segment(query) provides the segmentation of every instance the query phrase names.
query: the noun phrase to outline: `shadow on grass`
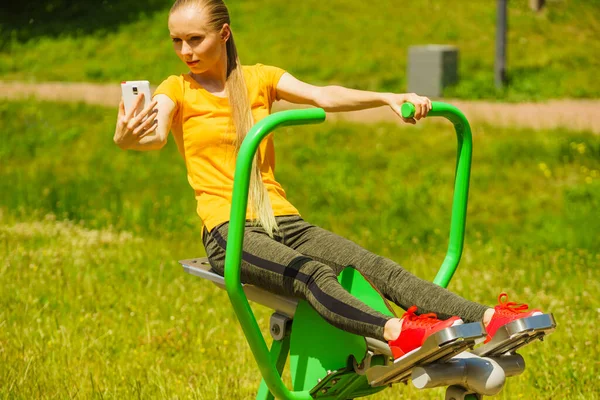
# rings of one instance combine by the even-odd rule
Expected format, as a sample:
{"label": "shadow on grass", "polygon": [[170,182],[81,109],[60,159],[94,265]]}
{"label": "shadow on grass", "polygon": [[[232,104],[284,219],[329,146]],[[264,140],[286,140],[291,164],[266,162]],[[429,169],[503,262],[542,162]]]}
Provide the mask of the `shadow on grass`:
{"label": "shadow on grass", "polygon": [[31,1],[14,1],[0,13],[0,50],[4,50],[11,41],[25,42],[29,40],[44,36],[55,37],[63,35],[70,35],[75,36],[93,34],[103,35],[117,29],[119,25],[132,22],[144,15],[167,9],[173,4],[173,0],[147,0],[143,1],[127,0],[35,0]]}

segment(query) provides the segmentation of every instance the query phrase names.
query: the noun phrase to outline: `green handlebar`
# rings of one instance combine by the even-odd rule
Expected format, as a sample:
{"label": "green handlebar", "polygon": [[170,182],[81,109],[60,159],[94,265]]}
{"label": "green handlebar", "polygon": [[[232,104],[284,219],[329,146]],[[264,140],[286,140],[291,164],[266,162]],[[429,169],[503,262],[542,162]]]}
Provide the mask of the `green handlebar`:
{"label": "green handlebar", "polygon": [[[272,131],[281,126],[322,123],[325,119],[325,111],[319,108],[283,111],[268,116],[253,126],[241,145],[236,162],[229,229],[227,240],[225,266],[225,284],[228,295],[262,375],[271,393],[277,398],[289,400],[311,400],[310,391],[291,391],[286,388],[270,357],[269,351],[242,287],[240,272],[247,205],[252,161],[261,141]],[[469,183],[472,145],[470,126],[462,112],[455,107],[445,103],[433,102],[429,116],[443,116],[454,124],[458,140],[458,156],[456,168],[455,185],[450,232],[450,241],[447,255],[433,283],[447,287],[458,265],[462,252],[466,219],[466,211]],[[402,107],[402,115],[406,118],[410,118],[415,106],[406,102]]]}
{"label": "green handlebar", "polygon": [[[456,168],[455,173],[455,183],[450,230],[449,247],[443,263],[433,282],[446,288],[457,268],[462,254],[466,221],[466,212],[467,208],[472,152],[472,138],[470,125],[462,112],[454,106],[440,102],[432,102],[432,107],[427,116],[439,116],[444,117],[452,122],[455,128],[458,143]],[[401,107],[401,113],[404,118],[413,118],[415,111],[415,106],[411,103],[404,103]]]}
{"label": "green handlebar", "polygon": [[290,392],[285,386],[277,370],[270,359],[270,354],[265,341],[241,285],[240,266],[242,257],[243,237],[244,232],[252,161],[261,141],[272,131],[281,126],[319,123],[324,121],[326,115],[324,110],[318,108],[314,109],[292,110],[280,112],[267,116],[252,127],[241,145],[236,162],[230,219],[230,226],[227,240],[225,266],[225,284],[229,297],[266,384],[273,395],[279,399],[302,400],[312,399],[308,391]]}
{"label": "green handlebar", "polygon": [[[441,116],[451,121],[456,126],[458,123],[461,131],[456,133],[461,136],[467,133],[462,130],[468,130],[469,139],[471,139],[471,133],[470,126],[463,113],[453,105],[441,102],[434,102],[432,104],[432,108],[428,114],[428,116]],[[415,106],[411,103],[404,103],[401,107],[401,113],[404,118],[413,118],[415,111]]]}

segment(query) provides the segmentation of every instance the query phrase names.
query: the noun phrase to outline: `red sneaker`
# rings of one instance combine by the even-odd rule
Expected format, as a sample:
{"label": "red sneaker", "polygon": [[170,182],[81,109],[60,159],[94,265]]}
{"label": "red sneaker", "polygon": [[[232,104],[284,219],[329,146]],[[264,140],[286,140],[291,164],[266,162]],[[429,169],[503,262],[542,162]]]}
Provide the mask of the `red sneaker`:
{"label": "red sneaker", "polygon": [[537,309],[528,311],[528,304],[518,304],[514,302],[508,302],[508,295],[505,293],[501,293],[498,298],[498,302],[499,304],[494,307],[495,311],[490,322],[489,323],[486,328],[488,335],[484,343],[488,343],[492,338],[500,327],[515,320],[536,315],[541,315],[542,311]]}
{"label": "red sneaker", "polygon": [[463,320],[456,316],[445,320],[438,320],[436,314],[432,313],[417,315],[415,314],[417,307],[412,305],[402,317],[402,323],[401,332],[397,339],[388,342],[394,358],[397,359],[406,355],[416,350],[421,347],[427,337],[441,330],[455,325],[459,325],[463,324]]}

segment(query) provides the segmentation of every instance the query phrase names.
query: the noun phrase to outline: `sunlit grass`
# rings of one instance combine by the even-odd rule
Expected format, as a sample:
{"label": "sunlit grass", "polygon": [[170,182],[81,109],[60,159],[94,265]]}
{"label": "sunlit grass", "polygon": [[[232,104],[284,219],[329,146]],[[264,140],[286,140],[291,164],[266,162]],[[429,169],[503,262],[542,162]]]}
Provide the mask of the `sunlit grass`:
{"label": "sunlit grass", "polygon": [[[235,399],[254,397],[260,377],[224,291],[185,273],[175,260],[204,255],[193,195],[187,184],[183,163],[172,143],[160,153],[121,152],[112,142],[115,111],[81,105],[21,102],[0,104],[0,118],[5,134],[0,146],[0,395],[9,398],[165,398]],[[596,322],[600,316],[600,219],[600,140],[588,132],[511,130],[474,125],[474,154],[465,250],[461,264],[449,288],[479,303],[494,304],[499,291],[508,291],[511,298],[553,312],[560,326],[554,335],[521,351],[529,365],[524,375],[510,379],[499,398],[559,398],[592,399],[597,397],[600,355]],[[375,252],[390,257],[420,276],[431,280],[445,255],[456,143],[450,124],[431,121],[412,127],[326,123],[318,126],[286,128],[277,133],[278,176],[289,196],[307,220],[349,238]],[[441,390],[418,391],[410,386],[396,386],[371,398],[442,398]],[[257,305],[257,316],[266,332],[270,311]]]}

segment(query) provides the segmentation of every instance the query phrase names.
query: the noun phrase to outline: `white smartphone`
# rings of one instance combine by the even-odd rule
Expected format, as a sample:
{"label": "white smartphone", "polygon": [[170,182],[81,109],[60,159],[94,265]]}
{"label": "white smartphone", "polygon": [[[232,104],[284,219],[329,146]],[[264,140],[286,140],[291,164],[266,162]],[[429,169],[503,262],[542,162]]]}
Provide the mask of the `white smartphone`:
{"label": "white smartphone", "polygon": [[141,81],[125,81],[121,82],[122,94],[126,114],[133,108],[138,95],[142,93],[144,94],[144,101],[139,105],[137,109],[134,113],[135,116],[151,103],[152,99],[151,100],[150,86],[148,80],[143,80]]}

